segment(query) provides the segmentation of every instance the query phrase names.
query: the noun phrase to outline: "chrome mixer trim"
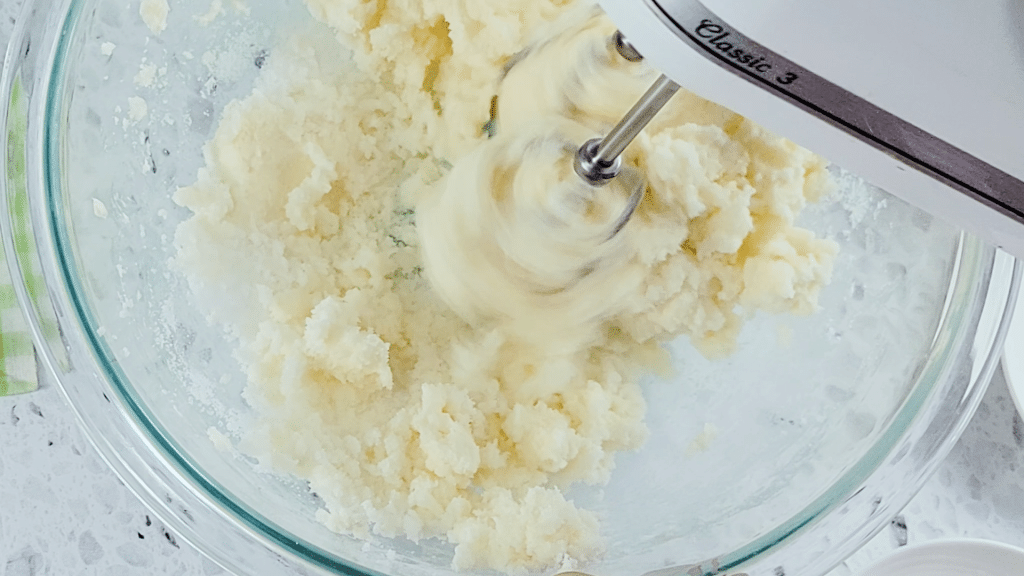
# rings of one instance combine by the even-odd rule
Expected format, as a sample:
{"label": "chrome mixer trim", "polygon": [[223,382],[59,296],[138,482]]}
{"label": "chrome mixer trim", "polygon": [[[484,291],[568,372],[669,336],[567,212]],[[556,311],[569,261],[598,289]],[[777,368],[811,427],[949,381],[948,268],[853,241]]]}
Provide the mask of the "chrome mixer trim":
{"label": "chrome mixer trim", "polygon": [[673,33],[713,63],[771,92],[903,163],[981,202],[1019,222],[1024,223],[1024,182],[880,108],[800,66],[745,36],[711,11],[698,0],[643,0]]}

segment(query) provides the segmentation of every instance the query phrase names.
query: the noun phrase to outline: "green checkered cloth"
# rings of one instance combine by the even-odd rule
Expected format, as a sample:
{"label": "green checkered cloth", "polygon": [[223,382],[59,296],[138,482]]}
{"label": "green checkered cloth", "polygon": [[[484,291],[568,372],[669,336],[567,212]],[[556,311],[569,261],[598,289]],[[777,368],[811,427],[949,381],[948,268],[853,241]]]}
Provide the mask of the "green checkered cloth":
{"label": "green checkered cloth", "polygon": [[[23,312],[19,306],[4,253],[0,249],[0,396],[29,392],[37,389],[36,358],[30,330]],[[9,163],[4,173],[9,187],[8,193],[13,196],[13,202],[8,204],[16,222],[27,222],[28,214],[25,165],[25,140],[26,130],[23,95],[20,84],[16,83],[13,87],[9,110],[8,145]],[[15,235],[15,246],[22,264],[34,261],[28,253],[31,249],[30,230],[20,225]],[[37,270],[25,270],[26,282],[30,293],[38,294],[39,276]]]}
{"label": "green checkered cloth", "polygon": [[0,252],[0,261],[4,261],[0,267],[0,396],[29,392],[37,389],[36,360],[31,334],[23,313],[18,304],[10,278],[5,258]]}

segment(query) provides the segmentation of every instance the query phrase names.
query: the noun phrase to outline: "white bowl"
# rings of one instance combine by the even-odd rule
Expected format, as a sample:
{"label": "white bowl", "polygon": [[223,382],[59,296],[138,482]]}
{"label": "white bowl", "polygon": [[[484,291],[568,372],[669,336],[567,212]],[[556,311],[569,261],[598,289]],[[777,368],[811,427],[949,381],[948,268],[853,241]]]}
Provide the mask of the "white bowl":
{"label": "white bowl", "polygon": [[930,542],[904,548],[870,567],[858,576],[1015,576],[1024,574],[1024,550],[1010,545],[984,540],[959,539]]}

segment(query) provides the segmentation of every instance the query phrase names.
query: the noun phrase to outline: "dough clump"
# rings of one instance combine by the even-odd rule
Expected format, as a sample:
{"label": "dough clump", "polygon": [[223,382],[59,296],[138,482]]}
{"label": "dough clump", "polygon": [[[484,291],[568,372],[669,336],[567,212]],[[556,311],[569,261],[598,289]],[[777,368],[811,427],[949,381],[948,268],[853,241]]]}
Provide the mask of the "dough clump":
{"label": "dough clump", "polygon": [[[174,199],[194,213],[177,231],[178,261],[210,317],[237,339],[237,356],[248,376],[247,399],[258,417],[243,447],[273,469],[303,477],[325,503],[318,519],[340,533],[446,539],[454,545],[454,568],[544,569],[570,558],[584,562],[601,554],[598,517],[564,497],[573,483],[606,483],[617,452],[639,448],[647,435],[639,376],[668,364],[661,343],[682,335],[709,356],[729,354],[745,318],[756,312],[809,314],[830,274],[836,245],[794,225],[802,206],[827,194],[831,185],[824,160],[693,94],[681,93],[627,152],[626,163],[646,177],[647,189],[634,216],[612,243],[596,242],[603,258],[588,280],[535,301],[537,290],[490,275],[465,301],[430,285],[445,273],[469,274],[457,257],[424,272],[423,231],[416,228],[421,213],[451,231],[450,245],[497,249],[486,211],[505,200],[474,190],[460,212],[443,212],[451,172],[481,170],[474,157],[525,148],[543,133],[570,140],[607,129],[654,78],[642,65],[619,65],[602,40],[615,28],[583,1],[511,0],[506,2],[306,0],[311,13],[334,31],[331,41],[298,40],[272,53],[252,94],[226,107],[195,184],[179,190]],[[597,57],[607,86],[565,87],[566,70]],[[539,40],[569,29],[577,40],[563,61],[548,62]],[[524,46],[537,46],[539,59],[526,59],[499,82],[506,65]],[[485,134],[495,94],[498,98],[494,139]],[[536,98],[515,98],[533,76]],[[352,51],[351,63],[338,60],[344,48]],[[534,75],[531,60],[549,70]]]}

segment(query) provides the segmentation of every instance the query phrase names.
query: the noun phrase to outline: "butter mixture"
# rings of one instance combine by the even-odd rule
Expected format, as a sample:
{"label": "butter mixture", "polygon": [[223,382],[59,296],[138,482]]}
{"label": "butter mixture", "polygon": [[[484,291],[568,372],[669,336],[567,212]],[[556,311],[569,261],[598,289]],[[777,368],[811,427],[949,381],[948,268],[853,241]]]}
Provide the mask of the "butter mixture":
{"label": "butter mixture", "polygon": [[[318,519],[335,531],[363,536],[441,537],[454,544],[454,568],[541,569],[563,561],[595,558],[601,551],[599,518],[564,497],[572,483],[606,483],[617,452],[639,448],[645,438],[644,403],[637,380],[645,372],[668,369],[662,342],[684,336],[709,357],[729,354],[745,318],[757,312],[809,314],[815,310],[818,291],[829,279],[836,245],[794,225],[802,207],[830,191],[825,161],[735,114],[683,91],[626,152],[628,174],[598,194],[574,180],[568,160],[582,140],[605,133],[655,78],[643,65],[619,61],[606,42],[614,27],[583,0],[511,0],[506,2],[307,0],[310,12],[334,31],[333,40],[299,39],[272,54],[252,95],[226,107],[195,185],[178,190],[175,200],[195,214],[177,229],[178,261],[199,296],[234,294],[238,303],[207,310],[237,341],[237,356],[250,378],[246,397],[259,417],[242,447],[271,468],[304,478],[325,503]],[[634,216],[617,235],[606,235],[634,186],[647,187]],[[351,50],[351,63],[337,56]]]}

